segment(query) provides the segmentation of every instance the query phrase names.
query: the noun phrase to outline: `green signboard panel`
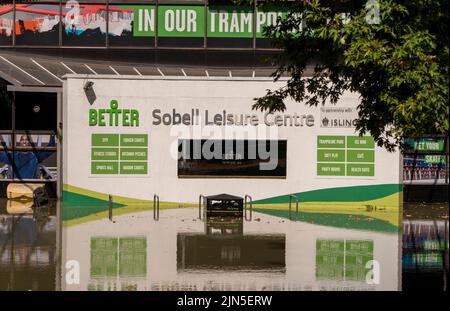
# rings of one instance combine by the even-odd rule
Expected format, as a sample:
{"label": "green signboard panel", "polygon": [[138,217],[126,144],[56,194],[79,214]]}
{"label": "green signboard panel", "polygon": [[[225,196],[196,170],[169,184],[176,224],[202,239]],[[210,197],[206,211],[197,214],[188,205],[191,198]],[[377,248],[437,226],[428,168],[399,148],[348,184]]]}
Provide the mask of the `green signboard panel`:
{"label": "green signboard panel", "polygon": [[444,152],[445,150],[445,139],[443,138],[419,138],[415,139],[411,138],[406,138],[404,142],[407,147],[410,151],[410,152],[415,151],[421,151],[440,152]]}
{"label": "green signboard panel", "polygon": [[331,163],[318,163],[317,166],[317,175],[320,176],[345,176],[345,164]]}
{"label": "green signboard panel", "polygon": [[317,141],[317,147],[320,148],[345,148],[345,136],[318,136]]}
{"label": "green signboard panel", "polygon": [[[160,37],[184,37],[188,38],[197,37],[204,37],[205,33],[209,38],[254,38],[264,38],[264,30],[266,26],[276,25],[278,18],[283,18],[288,14],[288,10],[284,8],[270,7],[272,8],[259,8],[255,14],[253,7],[247,6],[234,6],[230,5],[212,6],[207,7],[206,12],[204,6],[198,5],[160,5],[157,7],[153,5],[119,5],[110,7],[112,16],[119,16],[121,23],[111,19],[109,26],[112,33],[118,35],[121,25],[130,21],[120,16],[132,13],[132,33],[134,37],[153,37],[157,35]],[[207,21],[205,25],[205,13]]]}
{"label": "green signboard panel", "polygon": [[91,159],[94,160],[98,160],[102,161],[109,160],[118,160],[119,158],[119,148],[92,148]]}
{"label": "green signboard panel", "polygon": [[118,174],[118,162],[101,162],[93,161],[91,164],[91,174]]}
{"label": "green signboard panel", "polygon": [[375,157],[374,141],[372,137],[368,136],[326,136],[317,136],[317,176],[338,176],[361,177],[371,177],[375,175],[374,169]]}
{"label": "green signboard panel", "polygon": [[347,150],[347,161],[350,162],[374,162],[374,150]]}
{"label": "green signboard panel", "polygon": [[156,19],[155,6],[122,6],[125,8],[130,8],[134,10],[133,19],[133,36],[140,37],[151,37],[155,36],[156,32],[155,21]]}
{"label": "green signboard panel", "polygon": [[283,19],[288,13],[287,9],[280,10],[280,9],[274,7],[269,9],[258,9],[255,16],[256,21],[255,22],[256,28],[255,30],[256,34],[256,38],[265,38],[264,31],[267,26],[273,26],[277,25],[278,18]]}
{"label": "green signboard panel", "polygon": [[120,174],[147,174],[147,162],[120,162]]}
{"label": "green signboard panel", "polygon": [[425,155],[424,158],[426,162],[436,164],[444,164],[445,162],[445,156],[441,155]]}
{"label": "green signboard panel", "polygon": [[120,151],[120,160],[136,160],[140,161],[149,159],[148,158],[148,152],[147,148],[121,148]]}
{"label": "green signboard panel", "polygon": [[146,134],[121,134],[120,137],[120,146],[135,147],[147,147],[148,145],[148,135]]}
{"label": "green signboard panel", "polygon": [[345,152],[344,150],[334,149],[319,149],[317,155],[318,153],[317,161],[322,162],[345,162]]}
{"label": "green signboard panel", "polygon": [[208,37],[231,38],[253,38],[253,9],[246,7],[222,6],[215,7],[213,6],[208,8],[208,23],[207,21],[208,29]]}
{"label": "green signboard panel", "polygon": [[92,134],[92,146],[119,146],[119,135],[115,134]]}
{"label": "green signboard panel", "polygon": [[204,18],[205,10],[204,6],[166,6],[162,5],[158,7],[158,36],[163,37],[204,37],[205,31]]}
{"label": "green signboard panel", "polygon": [[347,175],[350,176],[374,176],[374,164],[356,164],[350,163],[352,164],[347,164]]}
{"label": "green signboard panel", "polygon": [[[143,175],[148,173],[148,134],[92,134],[91,149],[91,175]],[[112,146],[117,147],[112,149]]]}
{"label": "green signboard panel", "polygon": [[370,136],[362,136],[364,137],[356,136],[347,136],[347,148],[369,149],[374,149],[374,141],[372,137]]}
{"label": "green signboard panel", "polygon": [[444,151],[444,141],[442,140],[438,140],[440,141],[420,141],[415,143],[415,148],[416,150],[425,151]]}

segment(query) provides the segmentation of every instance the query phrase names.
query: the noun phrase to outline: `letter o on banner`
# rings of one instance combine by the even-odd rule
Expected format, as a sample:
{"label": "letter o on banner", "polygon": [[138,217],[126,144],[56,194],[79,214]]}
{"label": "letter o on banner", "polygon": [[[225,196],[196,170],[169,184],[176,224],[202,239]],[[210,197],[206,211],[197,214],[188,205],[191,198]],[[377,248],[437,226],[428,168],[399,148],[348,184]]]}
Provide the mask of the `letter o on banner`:
{"label": "letter o on banner", "polygon": [[173,10],[167,10],[165,13],[165,22],[164,20],[165,29],[166,31],[171,32],[174,30],[175,26],[175,14]]}

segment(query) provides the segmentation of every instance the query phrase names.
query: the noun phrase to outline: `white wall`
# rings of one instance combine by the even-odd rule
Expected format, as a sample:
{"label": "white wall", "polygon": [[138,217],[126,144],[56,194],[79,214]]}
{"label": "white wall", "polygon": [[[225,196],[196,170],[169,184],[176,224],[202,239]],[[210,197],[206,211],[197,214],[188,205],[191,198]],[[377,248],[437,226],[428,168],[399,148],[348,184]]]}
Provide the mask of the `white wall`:
{"label": "white wall", "polygon": [[[381,148],[375,147],[375,177],[317,177],[316,172],[316,145],[317,135],[356,135],[353,128],[320,128],[320,108],[310,108],[301,103],[287,102],[287,113],[308,114],[314,115],[315,121],[314,126],[278,127],[278,138],[287,140],[287,178],[281,179],[210,178],[206,179],[177,178],[177,160],[169,156],[170,146],[176,138],[170,136],[171,127],[163,125],[152,125],[153,119],[151,113],[153,109],[171,112],[173,108],[179,111],[190,112],[192,108],[207,109],[212,113],[221,113],[223,109],[230,113],[253,113],[250,108],[254,102],[253,98],[264,95],[266,90],[282,86],[283,82],[274,83],[268,80],[237,80],[227,79],[221,80],[195,79],[154,79],[142,77],[130,79],[90,76],[97,99],[92,107],[109,109],[110,100],[115,99],[119,100],[119,108],[131,108],[140,110],[140,126],[136,128],[92,127],[88,126],[88,111],[91,107],[83,90],[87,77],[81,76],[69,76],[64,82],[65,101],[64,106],[64,184],[75,186],[104,193],[142,199],[151,199],[156,192],[162,201],[197,202],[199,194],[229,193],[242,196],[249,193],[254,200],[291,193],[317,189],[359,185],[399,183],[400,159],[399,153],[390,153]],[[90,175],[90,145],[91,133],[149,133],[149,175],[142,177],[123,176],[109,177],[96,177]],[[343,107],[356,107],[359,101],[357,94],[346,93],[336,106]],[[261,120],[263,114],[258,112]]]}

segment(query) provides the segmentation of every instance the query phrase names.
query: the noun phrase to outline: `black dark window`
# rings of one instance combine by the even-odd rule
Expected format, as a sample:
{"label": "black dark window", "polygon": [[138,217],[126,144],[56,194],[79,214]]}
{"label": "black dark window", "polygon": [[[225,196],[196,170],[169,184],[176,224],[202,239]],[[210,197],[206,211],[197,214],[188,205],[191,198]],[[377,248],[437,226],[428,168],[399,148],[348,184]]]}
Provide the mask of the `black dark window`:
{"label": "black dark window", "polygon": [[16,92],[15,125],[16,130],[43,130],[56,131],[57,103],[56,94],[52,93],[42,93],[20,92]]}
{"label": "black dark window", "polygon": [[271,141],[267,140],[194,140],[182,139],[178,141],[179,145],[178,174],[179,177],[202,177],[206,176],[223,177],[244,177],[267,178],[282,178],[286,177],[286,164],[287,142],[286,140]]}
{"label": "black dark window", "polygon": [[[16,92],[11,101],[9,97],[2,96],[1,100],[0,111],[5,111],[5,115],[0,114],[6,120],[11,120],[9,127],[5,131],[0,127],[0,180],[5,179],[33,180],[40,179],[56,180],[57,157],[56,150],[56,121],[57,99],[56,94],[48,93],[28,93]],[[13,113],[15,116],[13,121],[11,117]],[[0,88],[0,90],[5,90],[5,88]]]}
{"label": "black dark window", "polygon": [[132,46],[153,47],[155,43],[156,19],[156,6],[150,1],[144,5],[109,5],[108,34],[109,46]]}
{"label": "black dark window", "polygon": [[[107,8],[105,4],[85,4],[81,3],[77,6],[65,5],[63,1],[62,12],[62,45],[67,46],[105,46],[106,42],[107,22]],[[92,1],[89,3],[96,2],[97,1]]]}
{"label": "black dark window", "polygon": [[13,31],[13,5],[11,4],[0,4],[0,46],[3,45],[11,45],[12,43]]}
{"label": "black dark window", "polygon": [[0,130],[12,130],[12,100],[10,95],[7,91],[6,86],[6,82],[5,84],[4,80],[0,79]]}
{"label": "black dark window", "polygon": [[16,6],[16,22],[15,27],[16,45],[41,45],[55,46],[59,44],[60,12],[60,6],[53,4],[24,4],[20,6]]}

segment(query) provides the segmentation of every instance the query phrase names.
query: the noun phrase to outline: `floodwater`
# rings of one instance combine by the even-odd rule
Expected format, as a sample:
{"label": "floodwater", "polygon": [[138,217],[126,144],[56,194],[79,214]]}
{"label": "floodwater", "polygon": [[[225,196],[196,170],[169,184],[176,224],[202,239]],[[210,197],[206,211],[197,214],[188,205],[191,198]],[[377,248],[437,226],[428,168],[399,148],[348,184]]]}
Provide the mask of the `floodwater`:
{"label": "floodwater", "polygon": [[198,220],[198,209],[184,208],[161,210],[159,220],[154,220],[152,211],[118,215],[114,215],[113,221],[104,218],[75,225],[61,227],[58,223],[55,208],[41,209],[39,213],[19,210],[5,201],[0,201],[0,290],[186,290],[403,290],[423,288],[443,290],[448,276],[448,214],[430,219],[422,217],[420,213],[405,211],[402,234],[339,228],[302,222],[254,212],[250,222],[240,218]]}
{"label": "floodwater", "polygon": [[55,286],[57,277],[56,266],[57,251],[56,244],[56,236],[57,220],[54,205],[42,209],[36,213],[31,208],[32,203],[19,206],[13,202],[0,199],[0,290],[55,290]]}
{"label": "floodwater", "polygon": [[411,203],[405,206],[403,224],[403,239],[402,237],[403,259],[403,290],[433,290],[437,291],[447,289],[449,262],[448,241],[449,232],[448,209],[448,204],[415,204]]}

